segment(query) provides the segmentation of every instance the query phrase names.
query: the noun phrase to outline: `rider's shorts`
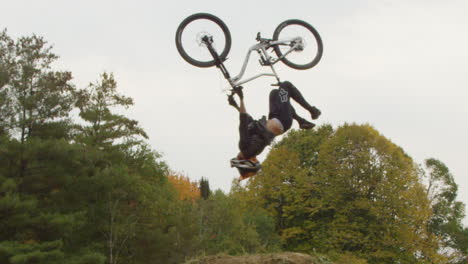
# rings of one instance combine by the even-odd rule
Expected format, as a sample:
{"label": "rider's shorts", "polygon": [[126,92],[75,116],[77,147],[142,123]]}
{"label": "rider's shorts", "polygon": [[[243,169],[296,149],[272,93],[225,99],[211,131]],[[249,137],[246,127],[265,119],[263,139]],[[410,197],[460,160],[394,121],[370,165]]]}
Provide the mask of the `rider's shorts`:
{"label": "rider's shorts", "polygon": [[268,118],[271,119],[275,118],[279,120],[283,126],[284,132],[291,128],[293,120],[293,116],[292,107],[290,103],[290,96],[288,93],[288,91],[280,87],[280,88],[272,90],[269,97],[269,114]]}

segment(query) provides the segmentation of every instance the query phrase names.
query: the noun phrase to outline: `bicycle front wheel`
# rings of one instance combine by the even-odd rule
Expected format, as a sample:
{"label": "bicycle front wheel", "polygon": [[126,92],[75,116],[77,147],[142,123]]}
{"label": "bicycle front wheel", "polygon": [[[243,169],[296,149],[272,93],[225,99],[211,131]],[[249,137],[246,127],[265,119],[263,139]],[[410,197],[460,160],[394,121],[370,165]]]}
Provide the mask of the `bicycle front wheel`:
{"label": "bicycle front wheel", "polygon": [[[295,69],[309,69],[317,65],[321,58],[323,53],[323,45],[322,40],[318,32],[311,25],[304,21],[295,19],[285,21],[276,27],[273,36],[273,41],[278,41],[282,43],[274,46],[274,51],[284,64]],[[292,48],[296,45],[295,49]]]}
{"label": "bicycle front wheel", "polygon": [[221,61],[225,60],[231,48],[231,36],[228,28],[222,20],[213,15],[205,13],[198,13],[190,16],[183,20],[177,29],[175,39],[177,50],[184,60],[193,65],[199,67],[210,67],[216,65],[216,60],[209,51],[205,40],[209,38],[211,44]]}

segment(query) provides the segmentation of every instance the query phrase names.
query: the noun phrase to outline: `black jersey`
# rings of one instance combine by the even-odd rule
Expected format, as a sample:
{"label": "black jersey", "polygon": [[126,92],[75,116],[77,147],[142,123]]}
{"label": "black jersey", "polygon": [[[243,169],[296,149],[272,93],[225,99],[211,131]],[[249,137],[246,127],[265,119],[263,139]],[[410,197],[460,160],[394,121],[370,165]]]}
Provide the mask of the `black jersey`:
{"label": "black jersey", "polygon": [[264,122],[255,120],[247,113],[241,113],[240,116],[239,134],[240,132],[239,148],[244,156],[245,159],[250,159],[248,158],[254,157],[262,152],[267,145],[269,145],[275,136],[274,134],[266,129]]}

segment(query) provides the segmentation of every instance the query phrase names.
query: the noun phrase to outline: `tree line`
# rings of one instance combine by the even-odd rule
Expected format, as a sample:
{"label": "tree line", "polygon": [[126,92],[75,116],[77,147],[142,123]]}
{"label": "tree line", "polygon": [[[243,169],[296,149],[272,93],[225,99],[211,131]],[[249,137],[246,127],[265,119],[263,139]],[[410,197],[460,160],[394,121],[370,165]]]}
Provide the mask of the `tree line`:
{"label": "tree line", "polygon": [[[80,263],[84,264],[103,263],[180,263],[193,256],[223,252],[234,254],[264,250],[272,243],[273,230],[259,234],[252,219],[262,212],[245,213],[245,208],[232,197],[220,191],[210,192],[207,179],[195,184],[186,177],[171,171],[160,155],[146,143],[147,135],[137,122],[119,113],[133,105],[132,99],[119,93],[114,76],[105,72],[87,87],[77,88],[72,81],[72,72],[57,71],[52,68],[58,57],[42,37],[34,35],[12,39],[4,29],[0,35],[0,263]],[[273,224],[262,226],[262,230],[273,228]]]}
{"label": "tree line", "polygon": [[73,83],[72,73],[52,69],[58,57],[42,37],[35,35],[12,39],[4,29],[0,34],[0,263],[14,264],[27,263],[113,264],[122,263],[182,263],[192,257],[222,253],[243,254],[289,250],[325,256],[336,263],[466,263],[468,230],[462,226],[465,205],[457,200],[457,186],[448,168],[438,159],[429,159],[422,165],[415,164],[409,155],[368,125],[346,124],[335,129],[327,124],[314,131],[293,131],[274,145],[264,163],[262,172],[243,185],[234,182],[230,193],[210,190],[208,181],[192,182],[187,176],[176,173],[165,163],[161,154],[151,148],[146,141],[148,136],[136,120],[131,119],[120,113],[133,105],[133,100],[118,92],[114,74],[103,73],[87,87],[77,88]]}

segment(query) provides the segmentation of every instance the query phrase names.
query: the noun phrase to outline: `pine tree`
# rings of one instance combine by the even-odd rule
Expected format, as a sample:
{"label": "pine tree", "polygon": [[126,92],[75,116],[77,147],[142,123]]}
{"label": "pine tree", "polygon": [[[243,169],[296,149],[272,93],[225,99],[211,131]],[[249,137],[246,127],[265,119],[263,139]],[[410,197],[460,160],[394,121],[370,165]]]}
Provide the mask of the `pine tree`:
{"label": "pine tree", "polygon": [[[88,173],[92,180],[94,185],[90,193],[94,199],[87,202],[95,204],[90,210],[88,222],[94,224],[93,232],[90,236],[98,237],[99,244],[105,247],[108,264],[113,264],[141,260],[155,255],[164,262],[165,249],[157,246],[162,242],[171,243],[171,237],[165,232],[171,225],[168,214],[173,197],[166,176],[168,172],[166,163],[159,161],[160,155],[150,149],[144,141],[148,137],[136,121],[116,112],[134,105],[132,99],[118,93],[117,84],[112,74],[103,73],[100,80],[77,93],[77,105],[80,110],[80,116],[85,123],[77,128],[76,142],[87,149],[91,164]],[[147,243],[157,239],[158,243]]]}
{"label": "pine tree", "polygon": [[[169,258],[167,245],[172,245],[174,240],[166,230],[172,225],[174,215],[167,214],[176,198],[166,179],[168,170],[159,153],[152,150],[142,139],[147,137],[136,121],[115,113],[115,108],[132,106],[131,99],[117,93],[115,80],[111,74],[103,74],[102,79],[87,89],[77,91],[71,83],[71,73],[51,70],[52,63],[58,58],[44,39],[34,35],[13,40],[3,31],[0,35],[0,225],[0,263],[68,263],[72,264],[141,263],[153,256],[155,260],[164,263]],[[76,104],[84,121],[74,125],[68,117]]]}
{"label": "pine tree", "polygon": [[9,96],[9,90],[7,85],[10,81],[10,73],[12,65],[14,65],[13,61],[14,53],[14,42],[7,34],[6,29],[0,32],[0,136],[5,135],[10,127],[11,120],[14,114],[11,105],[11,99]]}
{"label": "pine tree", "polygon": [[208,179],[206,179],[202,177],[200,181],[199,186],[201,197],[205,200],[209,198],[210,194],[211,190],[210,192],[209,182]]}
{"label": "pine tree", "polygon": [[[50,66],[57,58],[43,38],[36,36],[22,37],[15,41],[8,36],[5,29],[0,35],[0,75],[1,81],[0,94],[0,123],[3,133],[0,137],[0,150],[1,154],[0,167],[1,188],[0,193],[0,212],[2,224],[0,228],[0,258],[2,263],[64,263],[90,255],[84,254],[80,255],[67,254],[66,244],[72,235],[74,229],[80,226],[82,217],[81,212],[74,211],[63,205],[60,199],[75,170],[74,155],[80,153],[66,141],[71,129],[68,116],[73,104],[73,87],[69,82],[72,75],[68,72],[53,71]],[[89,263],[99,263],[98,259]]]}
{"label": "pine tree", "polygon": [[87,89],[81,89],[77,94],[77,105],[80,110],[80,116],[87,124],[84,126],[79,127],[80,132],[77,138],[79,141],[88,145],[99,146],[102,148],[121,147],[122,149],[131,148],[132,146],[141,144],[143,142],[138,138],[148,138],[143,129],[138,125],[138,121],[130,119],[122,115],[115,113],[120,109],[127,109],[133,105],[133,100],[117,92],[117,84],[114,78],[113,74],[103,73],[100,80],[94,83],[91,83]]}
{"label": "pine tree", "polygon": [[7,93],[8,100],[9,112],[2,111],[3,122],[7,122],[9,132],[23,143],[30,137],[40,133],[41,127],[48,124],[52,124],[56,122],[67,122],[69,113],[73,106],[73,87],[70,83],[71,77],[71,72],[61,71],[52,71],[51,68],[52,63],[57,60],[58,56],[51,52],[52,47],[47,45],[47,42],[41,37],[34,35],[27,37],[20,37],[16,42],[6,35],[4,30],[0,36],[0,59],[3,91],[4,97]]}

